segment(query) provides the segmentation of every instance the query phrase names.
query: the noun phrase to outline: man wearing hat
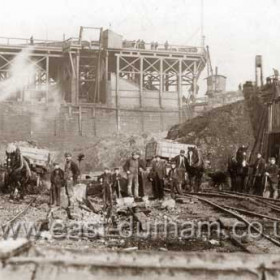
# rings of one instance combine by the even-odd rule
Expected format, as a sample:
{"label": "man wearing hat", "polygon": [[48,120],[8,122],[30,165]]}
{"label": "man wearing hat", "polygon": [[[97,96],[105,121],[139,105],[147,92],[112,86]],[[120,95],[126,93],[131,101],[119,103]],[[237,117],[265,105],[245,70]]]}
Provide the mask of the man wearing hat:
{"label": "man wearing hat", "polygon": [[61,188],[65,185],[64,172],[61,168],[60,168],[58,163],[54,163],[54,170],[52,171],[50,181],[51,181],[50,200],[50,204],[53,205],[60,206],[61,200]]}
{"label": "man wearing hat", "polygon": [[133,152],[132,155],[132,157],[127,160],[123,167],[123,170],[127,173],[128,181],[128,195],[131,196],[132,196],[132,187],[134,184],[134,197],[137,198],[139,197],[139,172],[146,169],[144,161],[140,159],[140,153],[138,152]]}
{"label": "man wearing hat", "polygon": [[178,155],[174,158],[171,160],[176,164],[176,168],[178,172],[179,176],[178,180],[181,187],[186,184],[185,175],[189,167],[189,163],[188,160],[185,155],[185,150],[181,150],[179,155]]}
{"label": "man wearing hat", "polygon": [[177,166],[176,168],[176,163],[177,162],[173,161],[171,163],[171,168],[168,173],[168,178],[171,188],[171,196],[174,200],[176,194],[182,194],[182,191],[180,181],[180,176]]}
{"label": "man wearing hat", "polygon": [[266,168],[265,171],[266,180],[265,189],[263,195],[265,197],[269,198],[271,194],[274,199],[277,199],[278,197],[278,193],[279,173],[279,169],[277,165],[276,164],[276,159],[273,157],[269,159],[269,163]]}
{"label": "man wearing hat", "polygon": [[65,171],[66,190],[69,197],[70,195],[70,198],[73,194],[73,185],[74,187],[77,183],[80,172],[78,165],[72,160],[72,156],[71,153],[67,152],[66,154],[65,152],[65,166],[64,173]]}
{"label": "man wearing hat", "polygon": [[153,193],[154,199],[158,199],[162,200],[164,197],[164,179],[166,176],[166,163],[162,160],[161,159],[159,155],[157,155],[156,154],[155,159],[152,164],[152,166],[149,177],[152,182],[153,189]]}
{"label": "man wearing hat", "polygon": [[266,163],[264,159],[261,154],[262,153],[258,153],[257,156],[257,158],[254,164],[253,165],[253,194],[262,196],[263,194],[264,187],[263,184],[263,180],[265,171],[265,167]]}

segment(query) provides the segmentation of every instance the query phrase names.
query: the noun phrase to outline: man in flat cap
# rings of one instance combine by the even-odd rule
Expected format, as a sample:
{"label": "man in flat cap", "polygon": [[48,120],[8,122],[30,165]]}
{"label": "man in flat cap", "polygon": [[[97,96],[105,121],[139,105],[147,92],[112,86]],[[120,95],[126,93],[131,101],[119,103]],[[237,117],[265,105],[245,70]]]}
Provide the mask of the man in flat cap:
{"label": "man in flat cap", "polygon": [[50,199],[50,204],[53,205],[60,206],[61,200],[61,191],[62,189],[65,185],[65,180],[64,171],[60,168],[58,163],[54,163],[53,165],[54,167],[53,171],[52,171],[50,180],[51,182],[51,189],[50,194],[51,192]]}
{"label": "man in flat cap", "polygon": [[277,199],[278,199],[278,195],[279,175],[279,169],[276,163],[276,159],[273,157],[272,156],[269,160],[269,162],[265,170],[266,182],[264,191],[263,196],[269,198],[272,194],[272,198]]}
{"label": "man in flat cap", "polygon": [[176,157],[172,159],[173,160],[171,161],[176,163],[176,168],[178,172],[179,176],[178,180],[181,188],[185,185],[186,181],[185,176],[186,173],[189,168],[189,163],[187,158],[185,155],[185,150],[180,150],[180,154],[176,156]]}
{"label": "man in flat cap", "polygon": [[138,198],[139,196],[139,174],[141,171],[146,169],[144,161],[140,158],[140,153],[138,152],[132,152],[132,157],[127,160],[123,167],[123,170],[127,173],[128,181],[128,195],[132,197],[132,187],[134,184],[134,198]]}
{"label": "man in flat cap", "polygon": [[78,182],[78,178],[80,174],[80,171],[78,165],[72,160],[72,156],[71,153],[67,152],[66,154],[65,152],[65,167],[64,171],[65,173],[66,189],[68,196],[71,198],[73,194],[73,186],[75,186]]}
{"label": "man in flat cap", "polygon": [[167,175],[166,170],[166,165],[165,161],[161,160],[161,158],[158,154],[157,156],[156,154],[155,159],[152,163],[152,167],[149,176],[151,183],[152,181],[153,191],[153,195],[154,199],[157,199],[162,200],[164,197],[164,179],[166,176]]}

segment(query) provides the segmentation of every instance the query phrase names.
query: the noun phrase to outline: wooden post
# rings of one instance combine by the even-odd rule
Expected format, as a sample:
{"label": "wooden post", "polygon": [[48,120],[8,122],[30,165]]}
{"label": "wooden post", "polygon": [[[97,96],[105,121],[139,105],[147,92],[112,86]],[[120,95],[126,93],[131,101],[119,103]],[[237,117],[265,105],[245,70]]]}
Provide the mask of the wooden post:
{"label": "wooden post", "polygon": [[72,116],[72,107],[70,104],[68,107],[68,113],[70,119]]}
{"label": "wooden post", "polygon": [[83,107],[79,106],[78,118],[79,126],[79,133],[81,137],[83,135],[82,126],[82,108]]}
{"label": "wooden post", "polygon": [[268,132],[271,132],[272,131],[272,127],[273,111],[273,104],[270,104],[268,107]]}
{"label": "wooden post", "polygon": [[[197,62],[194,62],[194,66],[193,77],[193,92],[194,96],[196,95],[197,91]],[[216,91],[216,86],[215,89]],[[215,82],[216,84],[216,81]]]}
{"label": "wooden post", "polygon": [[160,58],[160,73],[159,71],[160,79],[159,94],[159,104],[160,108],[163,108],[162,104],[162,100],[163,86],[163,60],[164,59]]}
{"label": "wooden post", "polygon": [[177,79],[177,84],[178,98],[179,114],[179,118],[181,124],[182,121],[182,95],[183,97],[182,92],[182,62],[183,61],[179,60],[179,67]]}
{"label": "wooden post", "polygon": [[54,123],[54,136],[57,136],[57,119],[55,116]]}
{"label": "wooden post", "polygon": [[163,112],[160,112],[160,127],[161,131],[164,131],[164,125],[163,116]]}
{"label": "wooden post", "polygon": [[93,131],[95,137],[97,133],[96,128],[96,109],[94,106],[92,109],[93,126]]}
{"label": "wooden post", "polygon": [[[109,78],[108,61],[108,55],[109,57],[108,51],[106,51],[105,58],[105,69],[104,86],[104,92],[107,106],[108,105],[109,105],[111,101],[112,100],[108,100],[108,88],[107,84],[110,79]],[[110,88],[111,90],[111,87]]]}
{"label": "wooden post", "polygon": [[141,116],[141,130],[143,134],[145,130],[145,124],[144,121],[145,123],[144,119],[145,115],[144,117],[144,111],[142,111],[140,112]]}
{"label": "wooden post", "polygon": [[80,53],[78,49],[76,56],[76,101],[75,101],[77,105],[79,102],[79,71],[80,57]]}
{"label": "wooden post", "polygon": [[117,129],[117,133],[120,133],[121,128],[120,125],[120,120],[119,103],[119,70],[120,62],[120,58],[121,57],[117,56],[117,61],[116,68],[117,66],[116,73],[116,88],[115,92],[116,96],[116,115]]}
{"label": "wooden post", "polygon": [[48,104],[49,94],[49,55],[47,55],[46,58],[46,104]]}
{"label": "wooden post", "polygon": [[140,85],[139,90],[140,88],[139,93],[139,104],[141,109],[143,106],[143,57],[140,57],[140,83],[139,87]]}

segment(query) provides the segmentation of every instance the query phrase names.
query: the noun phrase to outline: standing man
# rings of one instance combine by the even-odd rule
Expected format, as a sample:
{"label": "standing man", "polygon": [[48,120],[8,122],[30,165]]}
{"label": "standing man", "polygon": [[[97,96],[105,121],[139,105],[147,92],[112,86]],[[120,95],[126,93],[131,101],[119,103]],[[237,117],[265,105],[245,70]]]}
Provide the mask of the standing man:
{"label": "standing man", "polygon": [[120,170],[117,166],[114,170],[114,174],[112,176],[112,190],[114,195],[116,195],[116,198],[122,198],[121,189],[121,183],[122,177],[120,173]]}
{"label": "standing man", "polygon": [[104,172],[99,178],[99,180],[102,185],[104,209],[105,211],[108,207],[112,207],[113,205],[112,185],[112,176],[108,167],[104,168]]}
{"label": "standing man", "polygon": [[155,42],[154,47],[155,50],[159,49],[158,48],[158,42]]}
{"label": "standing man", "polygon": [[265,174],[267,181],[263,195],[265,197],[269,198],[272,192],[272,194],[274,199],[277,199],[278,197],[278,192],[279,174],[279,169],[277,165],[276,164],[276,159],[273,157],[269,159],[269,163],[266,168],[265,170]]}
{"label": "standing man", "polygon": [[187,171],[189,168],[189,164],[188,160],[185,155],[185,151],[183,150],[181,150],[179,155],[178,155],[171,161],[176,163],[176,168],[179,176],[178,181],[179,181],[180,189],[182,189],[182,188],[186,183],[185,175]]}
{"label": "standing man", "polygon": [[166,175],[166,165],[164,161],[162,161],[159,155],[156,155],[155,160],[152,164],[151,173],[152,176],[150,177],[152,182],[153,189],[153,193],[154,199],[157,199],[162,200],[164,197],[164,179]]}
{"label": "standing man", "polygon": [[[128,196],[133,196],[134,193],[134,198],[138,198],[139,196],[139,174],[141,171],[146,169],[145,166],[144,161],[140,159],[140,153],[134,152],[133,152],[131,158],[127,160],[124,166],[123,165],[123,170],[127,173],[128,179]],[[132,192],[132,187],[134,184],[134,192]]]}
{"label": "standing man", "polygon": [[263,192],[263,181],[265,170],[265,161],[262,157],[261,153],[258,153],[257,155],[257,159],[253,165],[253,174],[254,178],[253,183],[253,194],[262,196]]}
{"label": "standing man", "polygon": [[55,163],[54,165],[54,169],[51,174],[51,180],[50,178],[51,183],[50,198],[50,203],[51,205],[55,205],[59,207],[61,203],[61,190],[65,185],[64,172],[59,166],[59,164]]}
{"label": "standing man", "polygon": [[67,194],[71,202],[71,198],[73,195],[73,186],[75,186],[78,182],[78,178],[80,174],[80,171],[78,165],[72,160],[72,156],[71,153],[67,152],[66,154],[65,152],[65,170],[64,168],[65,173],[66,191]]}
{"label": "standing man", "polygon": [[180,180],[180,175],[177,168],[176,167],[176,162],[171,162],[171,169],[169,170],[168,177],[171,187],[171,196],[174,200],[175,199],[175,195],[176,193],[180,195],[182,192],[181,186],[179,182]]}

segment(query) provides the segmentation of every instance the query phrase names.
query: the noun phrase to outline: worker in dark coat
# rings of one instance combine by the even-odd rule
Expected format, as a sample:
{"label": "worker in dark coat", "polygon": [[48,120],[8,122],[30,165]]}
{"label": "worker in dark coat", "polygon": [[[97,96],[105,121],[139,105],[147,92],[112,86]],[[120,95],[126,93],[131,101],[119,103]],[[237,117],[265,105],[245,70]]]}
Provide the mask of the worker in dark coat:
{"label": "worker in dark coat", "polygon": [[52,171],[50,181],[51,181],[50,198],[50,204],[53,205],[60,206],[61,202],[61,190],[65,185],[64,172],[59,166],[56,162],[54,165],[54,170]]}
{"label": "worker in dark coat", "polygon": [[103,198],[104,208],[105,209],[109,208],[107,207],[112,207],[113,203],[112,184],[112,176],[109,169],[107,168],[105,168],[103,174],[99,176],[99,180],[102,185]]}
{"label": "worker in dark coat", "polygon": [[185,179],[186,173],[189,169],[189,163],[187,157],[185,156],[185,152],[186,151],[182,150],[180,151],[180,155],[178,155],[172,159],[172,162],[175,162],[178,174],[179,174],[179,178],[178,179],[181,186],[181,189],[186,183],[186,177]]}
{"label": "worker in dark coat", "polygon": [[[123,167],[123,170],[127,173],[128,179],[128,195],[131,196],[134,194],[134,198],[138,198],[139,196],[139,173],[140,173],[144,170],[146,170],[145,163],[141,158],[140,160],[140,153],[136,152],[132,152],[132,157],[127,160]],[[134,192],[132,192],[132,187],[134,184]]]}
{"label": "worker in dark coat", "polygon": [[65,170],[64,168],[66,187],[66,191],[71,203],[71,198],[73,195],[73,186],[75,186],[78,182],[78,178],[80,174],[80,171],[78,165],[72,160],[72,156],[71,153],[65,153]]}
{"label": "worker in dark coat", "polygon": [[121,192],[122,188],[121,189],[122,183],[122,179],[123,179],[120,173],[120,169],[119,168],[115,168],[114,170],[114,174],[112,176],[112,185],[113,197],[115,194],[116,198],[121,198],[122,196]]}
{"label": "worker in dark coat", "polygon": [[279,169],[276,163],[276,160],[273,156],[271,159],[270,157],[269,164],[266,166],[265,171],[266,180],[265,188],[263,196],[269,198],[271,194],[274,199],[276,199],[278,198],[278,194],[279,174]]}
{"label": "worker in dark coat", "polygon": [[166,165],[165,161],[161,160],[160,156],[158,154],[155,158],[155,160],[153,161],[151,170],[149,176],[149,178],[152,183],[153,191],[153,195],[154,199],[157,199],[162,200],[164,197],[164,179],[166,176]]}
{"label": "worker in dark coat", "polygon": [[175,166],[177,165],[175,161],[173,162],[171,162],[171,168],[168,173],[168,178],[171,188],[171,197],[174,198],[176,193],[178,194],[182,194],[182,190],[180,180],[181,180],[180,177],[181,175],[177,167]]}
{"label": "worker in dark coat", "polygon": [[260,153],[257,154],[257,159],[253,165],[253,174],[254,178],[253,183],[253,194],[262,196],[263,195],[264,185],[264,181],[265,165],[266,167],[265,161]]}

